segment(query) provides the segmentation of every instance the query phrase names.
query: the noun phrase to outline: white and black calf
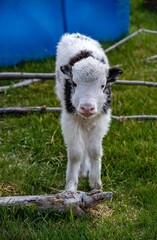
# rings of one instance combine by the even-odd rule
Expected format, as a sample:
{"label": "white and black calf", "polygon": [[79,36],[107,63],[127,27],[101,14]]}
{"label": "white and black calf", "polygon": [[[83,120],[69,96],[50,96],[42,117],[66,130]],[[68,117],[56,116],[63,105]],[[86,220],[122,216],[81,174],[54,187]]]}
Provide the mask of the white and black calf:
{"label": "white and black calf", "polygon": [[102,189],[101,173],[102,141],[103,137],[107,134],[111,119],[111,85],[123,72],[117,68],[110,68],[109,65],[108,60],[102,48],[98,42],[90,38],[80,34],[64,34],[57,47],[56,66],[56,93],[61,103],[62,108],[61,123],[65,144],[67,145],[68,161],[66,175],[66,190],[75,192],[77,190],[78,180],[79,176],[88,176],[91,189]]}

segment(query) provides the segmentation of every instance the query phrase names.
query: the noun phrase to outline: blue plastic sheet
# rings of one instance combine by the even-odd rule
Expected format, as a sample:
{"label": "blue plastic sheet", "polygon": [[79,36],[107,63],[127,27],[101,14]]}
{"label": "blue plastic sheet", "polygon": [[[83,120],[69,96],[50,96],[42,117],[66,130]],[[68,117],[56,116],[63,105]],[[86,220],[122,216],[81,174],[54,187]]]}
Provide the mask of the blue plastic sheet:
{"label": "blue plastic sheet", "polygon": [[116,40],[129,31],[129,10],[130,4],[129,0],[50,0],[0,0],[0,65],[7,65],[5,66],[16,64],[23,60],[37,59],[41,59],[48,56],[54,56],[56,51],[56,45],[63,33],[68,32],[79,32],[90,36],[98,40],[105,41]]}

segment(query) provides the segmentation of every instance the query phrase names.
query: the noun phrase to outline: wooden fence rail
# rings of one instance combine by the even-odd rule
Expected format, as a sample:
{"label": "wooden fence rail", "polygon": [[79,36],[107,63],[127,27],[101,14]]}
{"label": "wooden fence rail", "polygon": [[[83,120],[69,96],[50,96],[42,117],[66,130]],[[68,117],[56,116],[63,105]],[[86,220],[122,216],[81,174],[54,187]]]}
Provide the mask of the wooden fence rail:
{"label": "wooden fence rail", "polygon": [[[36,106],[32,107],[10,107],[0,108],[0,115],[9,114],[26,114],[36,112],[42,113],[53,112],[61,112],[61,108],[59,107],[53,107],[39,106]],[[138,120],[157,120],[157,115],[141,115],[123,116],[116,116],[112,115],[112,119],[113,119],[120,122],[127,120],[133,119]]]}
{"label": "wooden fence rail", "polygon": [[[15,72],[17,73],[9,72],[4,72],[0,73],[0,80],[11,80],[11,81],[15,80],[19,80],[24,79],[24,81],[5,86],[1,86],[0,88],[0,92],[6,91],[7,90],[11,88],[15,88],[27,86],[33,83],[39,82],[40,81],[51,80],[55,80],[55,73],[35,73]],[[151,82],[139,80],[117,80],[115,84],[122,85],[135,85],[151,87],[157,87],[157,82]]]}

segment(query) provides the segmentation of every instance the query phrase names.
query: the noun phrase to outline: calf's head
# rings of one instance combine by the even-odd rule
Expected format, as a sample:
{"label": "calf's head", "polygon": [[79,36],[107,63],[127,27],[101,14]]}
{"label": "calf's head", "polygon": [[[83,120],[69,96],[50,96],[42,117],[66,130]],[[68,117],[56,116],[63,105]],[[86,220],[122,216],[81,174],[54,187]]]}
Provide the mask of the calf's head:
{"label": "calf's head", "polygon": [[102,113],[106,111],[109,106],[109,102],[111,101],[111,92],[110,87],[113,82],[115,82],[118,76],[122,74],[121,70],[117,68],[110,68],[105,64],[98,60],[92,57],[88,57],[77,62],[72,66],[69,64],[60,67],[61,71],[65,74],[65,87],[64,92],[65,104],[66,110],[70,113],[76,112],[80,115],[85,117],[89,117],[97,115]]}

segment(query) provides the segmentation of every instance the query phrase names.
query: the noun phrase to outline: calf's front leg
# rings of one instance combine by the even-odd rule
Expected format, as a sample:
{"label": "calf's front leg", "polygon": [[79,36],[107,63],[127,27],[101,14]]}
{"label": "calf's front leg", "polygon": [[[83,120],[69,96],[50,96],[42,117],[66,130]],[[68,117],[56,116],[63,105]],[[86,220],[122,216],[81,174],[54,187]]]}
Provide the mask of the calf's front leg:
{"label": "calf's front leg", "polygon": [[83,149],[79,148],[74,148],[69,147],[68,150],[68,159],[66,175],[66,190],[69,191],[76,192],[77,190],[78,181],[78,177],[80,169],[80,166],[83,160]]}
{"label": "calf's front leg", "polygon": [[100,189],[102,188],[101,175],[101,163],[102,151],[102,147],[100,142],[93,142],[93,140],[90,144],[89,149],[88,148],[89,154],[91,167],[89,176],[89,180],[90,188],[93,189]]}

